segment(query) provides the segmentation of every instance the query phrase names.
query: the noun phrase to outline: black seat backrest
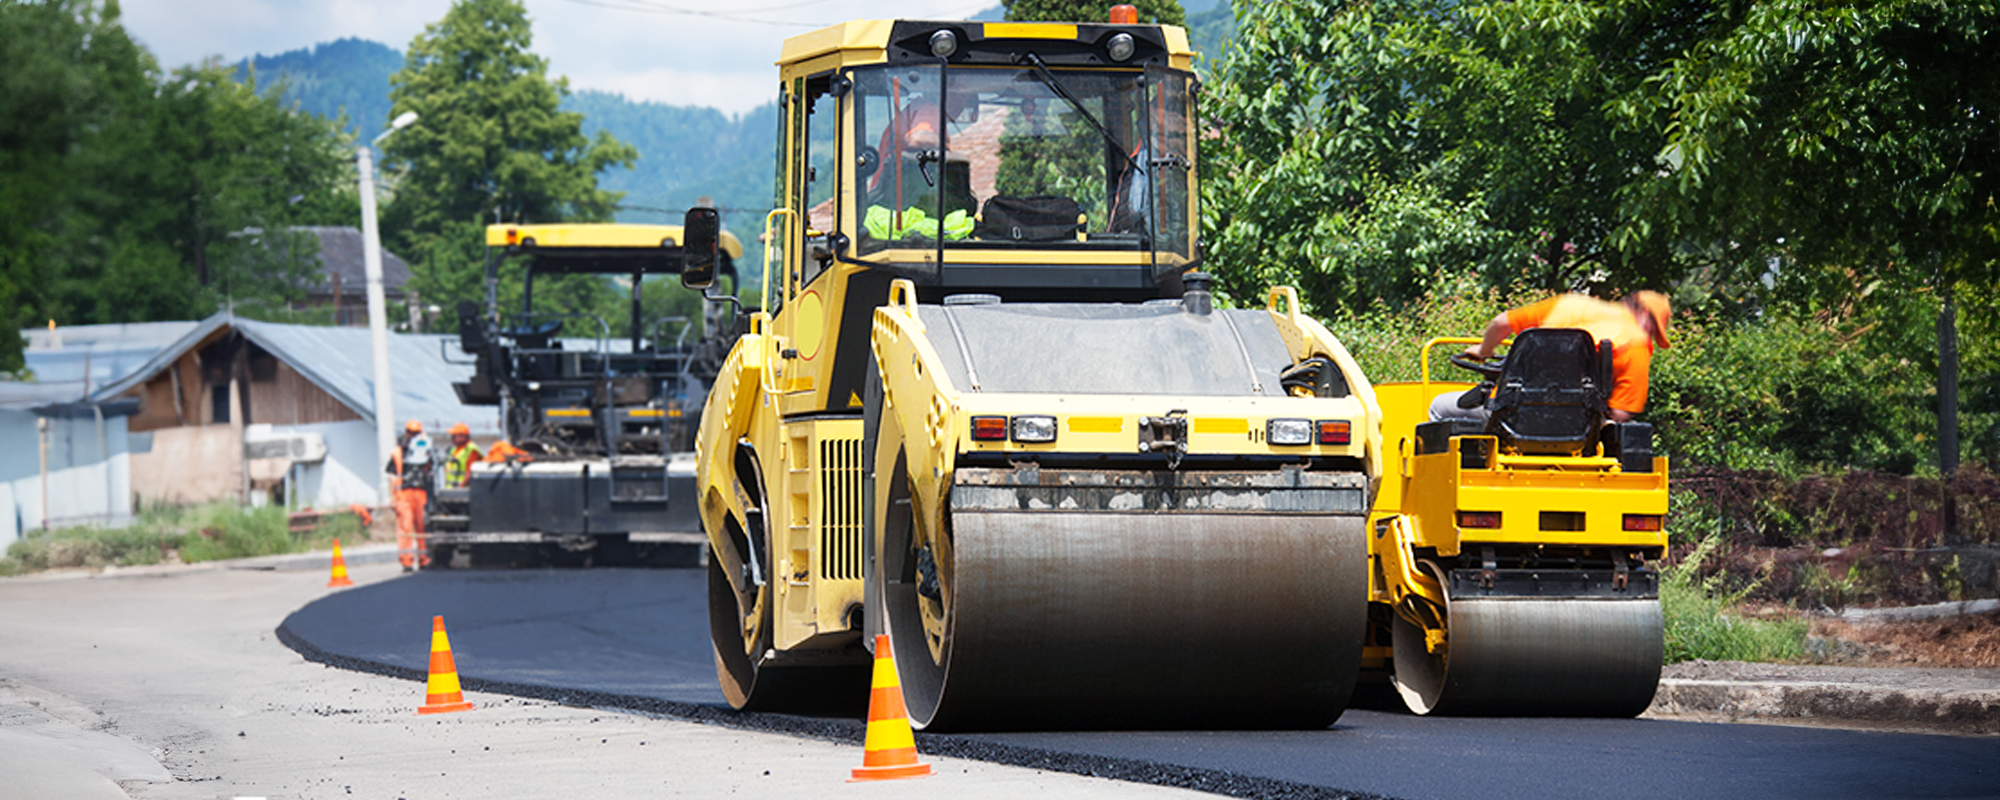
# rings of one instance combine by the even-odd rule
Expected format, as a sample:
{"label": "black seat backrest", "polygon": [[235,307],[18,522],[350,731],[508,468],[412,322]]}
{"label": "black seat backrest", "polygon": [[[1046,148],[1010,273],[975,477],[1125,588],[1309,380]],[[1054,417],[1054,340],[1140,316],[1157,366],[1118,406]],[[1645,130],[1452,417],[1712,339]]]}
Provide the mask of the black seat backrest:
{"label": "black seat backrest", "polygon": [[1600,347],[1585,330],[1561,328],[1535,328],[1520,332],[1513,340],[1490,402],[1493,430],[1516,450],[1526,454],[1574,454],[1588,449],[1606,416],[1611,385],[1608,339],[1601,358]]}

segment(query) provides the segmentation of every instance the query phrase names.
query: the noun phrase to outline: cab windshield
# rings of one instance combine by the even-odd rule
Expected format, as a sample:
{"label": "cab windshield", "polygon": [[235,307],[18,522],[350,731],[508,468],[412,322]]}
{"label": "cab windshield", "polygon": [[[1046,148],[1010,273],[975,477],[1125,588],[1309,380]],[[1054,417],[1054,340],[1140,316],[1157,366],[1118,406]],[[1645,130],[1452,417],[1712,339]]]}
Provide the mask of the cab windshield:
{"label": "cab windshield", "polygon": [[859,249],[862,255],[893,248],[993,248],[1146,250],[1190,256],[1193,212],[1189,189],[1193,168],[1186,75],[1163,70],[1045,70],[1030,66],[990,68],[924,65],[869,68],[854,72]]}

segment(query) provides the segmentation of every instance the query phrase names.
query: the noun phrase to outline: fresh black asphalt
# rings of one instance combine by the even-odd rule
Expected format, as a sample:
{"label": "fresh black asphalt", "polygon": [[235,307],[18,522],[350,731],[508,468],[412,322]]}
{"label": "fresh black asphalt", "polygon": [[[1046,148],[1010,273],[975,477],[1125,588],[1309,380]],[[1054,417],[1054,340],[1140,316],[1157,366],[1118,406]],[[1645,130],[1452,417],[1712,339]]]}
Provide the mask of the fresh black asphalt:
{"label": "fresh black asphalt", "polygon": [[[918,736],[923,752],[1191,788],[1239,797],[1560,798],[2000,798],[2000,738],[1951,737],[1773,726],[1632,720],[1418,718],[1378,692],[1328,730],[1249,732],[1057,732]],[[716,686],[705,613],[705,574],[697,569],[546,570],[425,572],[333,593],[290,614],[277,634],[306,658],[346,668],[422,680],[428,665],[431,615],[444,615],[461,679],[468,689],[544,698],[572,704],[627,708],[705,722],[860,742],[860,720],[738,713],[728,708]]]}

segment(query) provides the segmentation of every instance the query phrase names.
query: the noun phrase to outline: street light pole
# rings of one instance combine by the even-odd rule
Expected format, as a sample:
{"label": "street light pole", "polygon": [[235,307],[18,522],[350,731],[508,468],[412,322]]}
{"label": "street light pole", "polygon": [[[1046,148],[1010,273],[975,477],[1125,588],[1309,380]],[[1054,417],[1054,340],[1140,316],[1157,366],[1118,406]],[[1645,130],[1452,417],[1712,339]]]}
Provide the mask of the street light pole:
{"label": "street light pole", "polygon": [[[374,192],[372,146],[417,120],[416,112],[407,112],[395,118],[390,128],[356,150],[362,218],[367,301],[373,364],[374,412],[377,447],[376,463],[384,462],[395,447],[393,394],[388,356],[386,315],[376,203]],[[392,503],[387,472],[377,472],[380,505]]]}

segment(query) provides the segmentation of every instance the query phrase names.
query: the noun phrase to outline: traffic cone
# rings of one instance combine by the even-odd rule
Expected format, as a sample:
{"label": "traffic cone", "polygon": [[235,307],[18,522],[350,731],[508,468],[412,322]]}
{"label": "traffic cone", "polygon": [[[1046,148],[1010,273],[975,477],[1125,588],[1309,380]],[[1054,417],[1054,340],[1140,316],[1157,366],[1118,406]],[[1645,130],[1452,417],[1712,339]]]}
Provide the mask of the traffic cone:
{"label": "traffic cone", "polygon": [[434,616],[426,703],[419,708],[418,714],[431,714],[471,710],[472,704],[464,700],[442,616]]}
{"label": "traffic cone", "polygon": [[350,586],[354,584],[349,577],[346,565],[339,541],[335,539],[332,546],[331,573],[328,588]]}
{"label": "traffic cone", "polygon": [[879,634],[876,638],[870,705],[864,747],[864,764],[852,771],[852,782],[922,777],[933,774],[932,767],[919,761],[888,636]]}

